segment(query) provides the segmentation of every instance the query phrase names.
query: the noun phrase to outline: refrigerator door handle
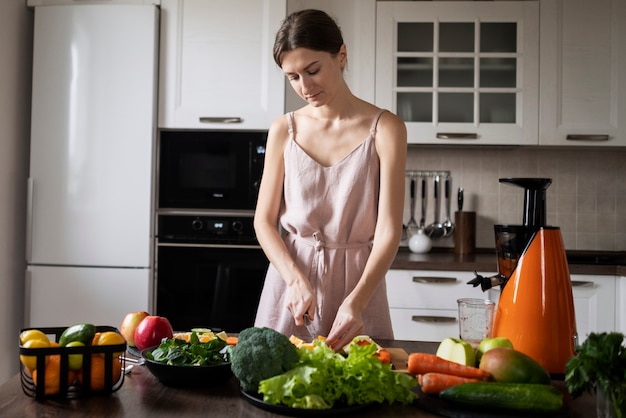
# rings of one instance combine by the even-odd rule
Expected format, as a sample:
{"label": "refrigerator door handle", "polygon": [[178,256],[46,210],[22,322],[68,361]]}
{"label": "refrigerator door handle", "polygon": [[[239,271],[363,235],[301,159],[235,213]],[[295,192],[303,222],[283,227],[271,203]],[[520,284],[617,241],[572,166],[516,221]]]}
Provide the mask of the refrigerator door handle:
{"label": "refrigerator door handle", "polygon": [[27,208],[26,231],[26,246],[25,250],[26,260],[29,264],[32,260],[32,227],[33,221],[34,187],[34,179],[30,176],[27,181]]}

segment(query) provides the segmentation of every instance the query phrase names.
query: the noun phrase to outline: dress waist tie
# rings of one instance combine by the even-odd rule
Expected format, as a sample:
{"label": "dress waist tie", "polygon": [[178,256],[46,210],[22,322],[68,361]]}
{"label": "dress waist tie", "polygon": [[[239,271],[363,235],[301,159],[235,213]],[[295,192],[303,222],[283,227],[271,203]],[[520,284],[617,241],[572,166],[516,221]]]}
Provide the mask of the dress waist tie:
{"label": "dress waist tie", "polygon": [[296,234],[292,234],[298,241],[310,246],[314,247],[316,260],[315,264],[317,269],[318,274],[321,273],[321,277],[325,275],[327,271],[325,248],[334,249],[347,249],[367,247],[371,245],[372,241],[365,242],[343,243],[327,243],[320,231],[317,231],[312,234],[313,239],[307,238]]}

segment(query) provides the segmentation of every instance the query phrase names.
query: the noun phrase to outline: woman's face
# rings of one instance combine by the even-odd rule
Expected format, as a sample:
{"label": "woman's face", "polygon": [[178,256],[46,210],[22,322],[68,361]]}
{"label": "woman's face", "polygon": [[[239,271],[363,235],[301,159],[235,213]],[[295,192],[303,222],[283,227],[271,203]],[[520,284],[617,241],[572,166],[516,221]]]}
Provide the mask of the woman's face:
{"label": "woman's face", "polygon": [[345,46],[342,46],[340,52],[334,56],[327,52],[302,48],[298,48],[284,53],[282,57],[282,68],[290,83],[297,94],[311,105],[317,107],[329,103],[337,93],[344,82],[342,73],[346,60]]}

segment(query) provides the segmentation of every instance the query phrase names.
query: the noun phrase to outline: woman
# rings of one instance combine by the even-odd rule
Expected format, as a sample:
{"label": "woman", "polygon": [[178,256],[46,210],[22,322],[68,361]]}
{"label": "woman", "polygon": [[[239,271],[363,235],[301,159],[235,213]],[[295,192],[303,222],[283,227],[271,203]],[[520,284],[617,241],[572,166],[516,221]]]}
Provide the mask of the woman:
{"label": "woman", "polygon": [[268,326],[288,335],[308,336],[303,317],[308,315],[316,334],[327,336],[328,345],[337,350],[349,343],[356,335],[365,334],[381,339],[393,338],[384,277],[397,251],[402,229],[406,151],[406,127],[398,117],[354,96],[343,78],[343,71],[347,63],[347,52],[339,27],[326,13],[316,10],[304,10],[288,15],[277,33],[274,48],[274,59],[285,74],[297,94],[309,104],[274,121],[269,129],[264,168],[254,220],[256,235],[270,263],[254,326]]}

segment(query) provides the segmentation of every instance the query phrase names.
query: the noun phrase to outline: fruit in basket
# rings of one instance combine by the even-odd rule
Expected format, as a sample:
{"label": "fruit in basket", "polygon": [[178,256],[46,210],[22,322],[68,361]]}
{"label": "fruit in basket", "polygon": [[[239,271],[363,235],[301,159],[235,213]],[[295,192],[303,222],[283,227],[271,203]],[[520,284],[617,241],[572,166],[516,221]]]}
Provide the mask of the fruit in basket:
{"label": "fruit in basket", "polygon": [[[79,370],[82,368],[83,358],[83,354],[68,354],[68,368],[71,370]],[[68,343],[67,342],[66,347],[81,347],[86,345],[79,341],[72,341]]]}
{"label": "fruit in basket", "polygon": [[[94,353],[91,357],[91,362],[90,391],[102,391],[109,388],[105,388],[105,359],[101,356]],[[111,384],[112,386],[120,379],[122,371],[122,365],[119,359],[113,358],[111,371],[112,377]],[[80,384],[84,384],[84,370],[82,370],[77,374],[77,379]]]}
{"label": "fruit in basket", "polygon": [[145,318],[150,315],[148,312],[142,311],[138,311],[136,312],[130,312],[126,314],[121,324],[120,328],[120,332],[127,342],[128,346],[132,347],[136,347],[134,337],[135,331],[140,322]]}
{"label": "fruit in basket", "polygon": [[135,331],[134,340],[136,347],[140,350],[160,344],[161,340],[164,338],[173,338],[173,329],[168,319],[164,317],[149,315],[140,322]]}
{"label": "fruit in basket", "polygon": [[469,366],[475,366],[476,362],[476,357],[474,349],[469,343],[463,340],[455,338],[446,338],[441,341],[438,347],[436,354],[438,357],[464,365]]}
{"label": "fruit in basket", "polygon": [[71,326],[65,329],[59,338],[59,342],[60,346],[66,346],[70,342],[75,341],[79,341],[86,345],[90,345],[92,341],[96,332],[96,328],[94,325],[87,323],[79,323]]}
{"label": "fruit in basket", "polygon": [[[60,355],[52,355],[48,356],[48,360],[45,369],[44,386],[45,384],[44,394],[47,395],[59,394],[60,390],[61,374]],[[68,387],[72,385],[76,377],[76,373],[72,370],[68,370],[67,379]],[[38,383],[38,370],[32,370],[32,377],[35,387]]]}
{"label": "fruit in basket", "polygon": [[496,382],[550,384],[550,376],[546,369],[533,359],[525,354],[514,349],[502,347],[498,347],[490,350],[483,354],[480,363],[479,368],[490,373]]}
{"label": "fruit in basket", "polygon": [[[126,342],[123,336],[117,332],[111,331],[107,331],[103,332],[97,332],[92,341],[93,346],[118,345],[124,344]],[[124,352],[117,352],[119,353],[114,353],[114,357],[120,357]],[[102,356],[104,356],[104,353],[98,353]]]}
{"label": "fruit in basket", "polygon": [[[37,356],[33,355],[20,355],[20,360],[25,367],[32,371],[37,368]],[[25,342],[22,346],[24,348],[46,348],[50,347],[50,343],[48,340],[32,339]],[[50,356],[46,356],[45,358],[46,364],[48,361]]]}
{"label": "fruit in basket", "polygon": [[45,341],[49,343],[49,339],[47,335],[43,332],[37,329],[29,329],[21,332],[19,337],[20,343],[23,346],[27,341],[34,340],[38,340]]}

